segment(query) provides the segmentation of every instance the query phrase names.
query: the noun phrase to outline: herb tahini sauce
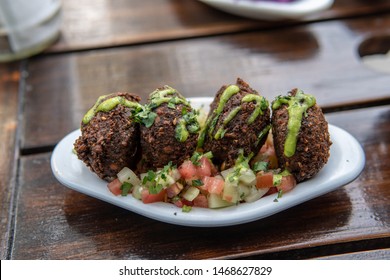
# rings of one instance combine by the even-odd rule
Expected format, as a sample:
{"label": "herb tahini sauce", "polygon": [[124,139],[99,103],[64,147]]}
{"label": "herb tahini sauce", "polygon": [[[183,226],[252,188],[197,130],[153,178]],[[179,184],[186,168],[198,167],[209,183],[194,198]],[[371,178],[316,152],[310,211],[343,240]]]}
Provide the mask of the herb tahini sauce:
{"label": "herb tahini sauce", "polygon": [[[231,120],[241,111],[242,107],[241,105],[233,108],[222,121],[222,123],[214,135],[213,134],[216,125],[224,109],[226,104],[231,97],[240,92],[240,88],[236,85],[230,85],[222,93],[217,106],[213,113],[207,121],[203,130],[200,135],[198,142],[198,148],[202,147],[204,143],[206,135],[217,140],[223,138],[226,132],[226,127]],[[248,102],[255,102],[255,109],[249,117],[247,121],[248,124],[252,124],[256,120],[258,116],[263,114],[263,111],[267,109],[269,105],[267,100],[265,98],[255,94],[247,94],[241,99],[241,103]],[[260,133],[258,137],[263,137],[265,133]],[[269,128],[266,128],[268,133]]]}
{"label": "herb tahini sauce", "polygon": [[182,117],[177,121],[175,129],[175,139],[180,142],[185,142],[188,138],[191,133],[196,133],[200,130],[200,126],[197,119],[198,111],[196,110],[192,110],[189,102],[174,89],[166,85],[163,89],[158,89],[151,93],[150,98],[151,99],[150,104],[147,105],[151,110],[159,106],[164,103],[167,103],[167,107],[172,109],[176,109],[176,105],[183,104],[184,106],[181,113]]}
{"label": "herb tahini sauce", "polygon": [[284,155],[287,157],[291,157],[295,154],[298,136],[302,121],[303,115],[307,116],[306,115],[308,109],[316,104],[316,100],[314,96],[308,94],[304,94],[299,88],[296,92],[295,96],[290,95],[288,96],[280,96],[276,98],[272,105],[272,109],[275,110],[282,106],[284,104],[286,104],[289,117],[287,127],[287,136],[284,145]]}
{"label": "herb tahini sauce", "polygon": [[190,103],[174,89],[168,86],[164,86],[163,89],[157,89],[150,94],[150,103],[143,106],[137,102],[132,102],[121,96],[115,96],[108,99],[109,95],[100,96],[94,105],[84,116],[82,120],[83,124],[88,124],[95,115],[99,112],[108,112],[110,111],[120,104],[129,108],[134,109],[132,117],[134,121],[141,123],[149,128],[153,124],[157,114],[152,111],[163,103],[167,103],[168,108],[176,109],[176,105],[181,104],[185,106],[182,111],[182,117],[177,122],[175,130],[175,138],[180,142],[186,141],[190,133],[196,133],[200,130],[200,126],[197,120],[197,116],[198,112],[195,110],[190,110]]}
{"label": "herb tahini sauce", "polygon": [[108,112],[115,108],[116,106],[120,104],[127,107],[135,109],[140,109],[141,105],[137,102],[132,102],[121,96],[117,96],[103,100],[109,96],[110,95],[103,95],[105,96],[100,96],[94,105],[84,116],[82,120],[83,124],[88,124],[93,117],[99,112]]}

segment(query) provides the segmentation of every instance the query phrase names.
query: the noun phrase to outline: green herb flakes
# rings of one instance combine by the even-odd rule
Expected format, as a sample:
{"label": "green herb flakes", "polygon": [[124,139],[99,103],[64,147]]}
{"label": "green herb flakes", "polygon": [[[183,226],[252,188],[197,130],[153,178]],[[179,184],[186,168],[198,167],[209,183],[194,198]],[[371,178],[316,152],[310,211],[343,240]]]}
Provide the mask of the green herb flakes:
{"label": "green herb flakes", "polygon": [[142,184],[144,185],[148,182],[150,182],[154,181],[156,177],[156,173],[154,171],[150,170],[146,173],[148,174],[143,178]]}
{"label": "green herb flakes", "polygon": [[140,123],[144,125],[148,128],[152,126],[157,116],[157,114],[156,113],[152,111],[152,107],[147,105],[146,105],[138,109],[134,114],[134,121]]}
{"label": "green herb flakes", "polygon": [[182,212],[187,213],[191,211],[192,209],[192,207],[187,205],[183,205],[182,210]]}
{"label": "green herb flakes", "polygon": [[256,162],[253,166],[253,170],[255,173],[261,171],[267,171],[268,167],[268,162],[262,161],[258,161],[260,162]]}
{"label": "green herb flakes", "polygon": [[196,166],[199,166],[200,165],[200,161],[199,163],[201,156],[202,158],[202,154],[198,152],[194,152],[194,153],[190,159],[192,163]]}
{"label": "green herb flakes", "polygon": [[196,180],[192,180],[192,186],[194,186],[195,187],[204,185],[205,184],[201,181],[203,180],[197,179]]}
{"label": "green herb flakes", "polygon": [[133,187],[133,185],[132,184],[128,182],[124,182],[121,186],[120,188],[121,190],[121,195],[123,196],[127,196],[129,192],[130,192]]}

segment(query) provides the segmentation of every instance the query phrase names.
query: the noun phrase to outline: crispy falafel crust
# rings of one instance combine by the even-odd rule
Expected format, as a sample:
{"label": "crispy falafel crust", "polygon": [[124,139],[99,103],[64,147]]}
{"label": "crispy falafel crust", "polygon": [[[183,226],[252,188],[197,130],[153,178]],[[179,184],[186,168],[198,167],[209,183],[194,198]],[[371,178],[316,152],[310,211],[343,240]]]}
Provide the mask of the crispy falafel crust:
{"label": "crispy falafel crust", "polygon": [[[255,102],[242,102],[242,98],[249,94],[260,95],[253,89],[242,79],[238,78],[236,84],[239,87],[240,91],[229,99],[224,107],[222,112],[219,117],[214,129],[213,134],[222,126],[226,129],[224,136],[218,139],[211,137],[206,132],[205,141],[203,146],[204,152],[211,151],[213,155],[213,161],[223,169],[226,169],[234,166],[235,162],[239,155],[242,150],[245,157],[252,153],[256,154],[265,142],[267,134],[259,141],[258,136],[270,123],[270,109],[268,108],[257,117],[253,123],[249,124],[248,120],[255,109]],[[208,118],[214,117],[213,112],[218,106],[222,94],[228,86],[226,85],[219,90],[210,106],[210,110]],[[223,121],[236,106],[241,106],[241,110],[237,114],[227,125],[223,125]]]}
{"label": "crispy falafel crust", "polygon": [[287,170],[295,176],[298,183],[310,178],[317,174],[327,162],[330,155],[330,150],[331,142],[328,128],[328,124],[320,107],[316,104],[307,110],[306,115],[303,116],[301,126],[298,134],[297,141],[296,150],[293,156],[289,157],[284,155],[284,145],[287,136],[288,130],[287,126],[289,117],[287,105],[282,105],[279,109],[273,111],[272,118],[272,130],[275,150],[278,160],[279,167]]}
{"label": "crispy falafel crust", "polygon": [[[139,159],[139,124],[134,122],[131,118],[132,112],[130,108],[120,104],[108,112],[97,112],[91,120],[87,124],[81,123],[81,131],[82,135],[75,141],[74,148],[79,159],[83,161],[88,167],[102,179],[109,182],[115,179],[119,171],[124,167],[134,168]],[[136,95],[128,93],[116,93],[108,96],[101,101],[103,101],[116,96],[120,96],[134,102],[140,102],[140,97]]]}
{"label": "crispy falafel crust", "polygon": [[162,168],[170,162],[174,165],[178,166],[186,159],[190,158],[195,150],[198,136],[198,133],[190,133],[187,139],[182,142],[178,141],[175,136],[176,134],[175,130],[178,123],[182,116],[183,108],[188,112],[192,111],[192,108],[183,104],[176,104],[176,108],[169,108],[167,103],[163,103],[153,110],[157,115],[152,126],[148,128],[144,126],[141,126],[141,135],[140,139],[142,152],[142,159],[138,166],[138,171],[142,173],[148,170],[155,170],[159,168]]}

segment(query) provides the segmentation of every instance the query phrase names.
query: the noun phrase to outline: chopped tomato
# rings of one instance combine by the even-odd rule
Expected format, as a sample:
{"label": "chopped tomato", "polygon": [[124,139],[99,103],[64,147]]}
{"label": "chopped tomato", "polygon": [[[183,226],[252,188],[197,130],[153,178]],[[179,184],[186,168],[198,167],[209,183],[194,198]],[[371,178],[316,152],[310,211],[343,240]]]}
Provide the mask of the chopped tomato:
{"label": "chopped tomato", "polygon": [[271,172],[265,172],[261,171],[257,173],[256,178],[256,186],[258,189],[265,188],[269,188],[273,187],[273,173]]}
{"label": "chopped tomato", "polygon": [[293,175],[291,175],[283,176],[281,180],[280,185],[276,186],[273,186],[273,178],[274,176],[272,172],[265,172],[261,171],[257,173],[256,178],[256,187],[260,189],[261,188],[271,188],[266,194],[266,195],[271,194],[277,192],[281,190],[285,193],[289,191],[295,187],[297,183]]}
{"label": "chopped tomato", "polygon": [[159,193],[155,194],[151,194],[148,189],[144,189],[141,193],[141,198],[143,203],[148,204],[146,203],[151,203],[165,201],[166,194],[166,190],[164,189],[162,189]]}
{"label": "chopped tomato", "polygon": [[180,208],[182,208],[184,204],[183,204],[182,200],[178,200],[174,202],[174,205]]}
{"label": "chopped tomato", "polygon": [[281,184],[278,186],[277,187],[278,190],[282,190],[283,193],[285,193],[293,189],[296,185],[297,184],[294,176],[293,175],[289,175],[287,176],[283,176],[282,179]]}
{"label": "chopped tomato", "polygon": [[228,202],[233,202],[233,196],[231,195],[224,195],[222,199]]}
{"label": "chopped tomato", "polygon": [[206,196],[202,194],[199,194],[193,201],[193,206],[197,207],[208,208],[208,200]]}
{"label": "chopped tomato", "polygon": [[223,190],[224,186],[224,181],[222,178],[218,177],[207,177],[207,176],[203,178],[204,188],[210,193],[221,194]]}
{"label": "chopped tomato", "polygon": [[216,174],[217,170],[210,160],[206,157],[201,157],[199,161],[199,165],[197,165],[193,164],[191,160],[187,160],[182,163],[179,167],[178,169],[182,178],[186,180],[189,180],[200,179],[206,176],[211,176]]}
{"label": "chopped tomato", "polygon": [[272,132],[271,131],[268,135],[268,136],[265,143],[261,148],[259,152],[260,160],[268,162],[268,168],[270,169],[274,169],[278,168],[278,164],[277,157],[275,152],[272,134]]}
{"label": "chopped tomato", "polygon": [[268,192],[263,195],[265,196],[270,195],[278,192],[277,188],[276,187],[272,187],[267,191]]}
{"label": "chopped tomato", "polygon": [[121,195],[122,191],[121,189],[122,183],[118,180],[120,179],[116,179],[114,180],[107,185],[109,189],[113,194],[117,196],[120,195]]}
{"label": "chopped tomato", "polygon": [[179,167],[178,169],[182,178],[187,179],[193,179],[197,177],[197,173],[198,171],[196,166],[189,160],[185,160]]}
{"label": "chopped tomato", "polygon": [[180,199],[173,202],[175,206],[176,206],[180,208],[182,208],[184,206],[194,206],[194,201],[189,201],[183,198]]}
{"label": "chopped tomato", "polygon": [[189,206],[193,206],[193,201],[189,201],[183,198],[181,200],[183,205]]}
{"label": "chopped tomato", "polygon": [[206,176],[211,176],[212,172],[211,167],[212,165],[209,159],[208,158],[203,156],[199,161],[199,166],[195,167],[197,168],[197,173],[198,177],[202,178]]}
{"label": "chopped tomato", "polygon": [[204,177],[204,178],[200,180],[203,183],[200,185],[196,186],[200,191],[201,193],[206,194],[208,193],[207,186],[205,183],[205,178],[206,178],[208,177]]}

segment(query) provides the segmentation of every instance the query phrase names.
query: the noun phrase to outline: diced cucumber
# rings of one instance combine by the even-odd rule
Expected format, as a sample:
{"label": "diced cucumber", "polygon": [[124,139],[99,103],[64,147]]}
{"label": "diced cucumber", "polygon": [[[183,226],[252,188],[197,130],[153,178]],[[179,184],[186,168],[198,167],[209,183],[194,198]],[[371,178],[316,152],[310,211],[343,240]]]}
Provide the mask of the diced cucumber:
{"label": "diced cucumber", "polygon": [[157,179],[156,184],[159,185],[159,184],[163,186],[163,187],[167,187],[175,183],[176,182],[170,175],[166,175],[163,177],[164,176],[159,176]]}
{"label": "diced cucumber", "polygon": [[192,201],[199,195],[200,191],[198,188],[192,186],[188,188],[183,195],[183,198],[189,201]]}
{"label": "diced cucumber", "polygon": [[267,193],[269,189],[268,188],[264,188],[258,189],[255,187],[251,187],[251,191],[249,195],[248,195],[243,199],[247,202],[253,202],[258,200],[262,197]]}
{"label": "diced cucumber", "polygon": [[245,169],[247,170],[243,170],[240,172],[239,181],[243,183],[248,186],[256,185],[255,184],[256,180],[256,176],[252,170],[250,169]]}
{"label": "diced cucumber", "polygon": [[141,200],[141,193],[144,188],[140,185],[135,185],[137,186],[134,186],[132,193],[133,197],[137,199]]}
{"label": "diced cucumber", "polygon": [[221,196],[217,194],[212,194],[214,193],[210,194],[209,193],[208,200],[208,207],[211,208],[221,208],[231,206],[235,204],[233,203],[228,202],[224,200],[223,200]]}
{"label": "diced cucumber", "polygon": [[239,200],[239,195],[237,182],[233,181],[233,182],[228,181],[230,180],[225,180],[225,184],[224,189],[222,195],[222,199],[226,201],[230,202],[234,204],[238,202]]}
{"label": "diced cucumber", "polygon": [[238,189],[240,200],[241,200],[248,196],[251,192],[251,187],[248,186],[244,184],[240,183],[238,185]]}

